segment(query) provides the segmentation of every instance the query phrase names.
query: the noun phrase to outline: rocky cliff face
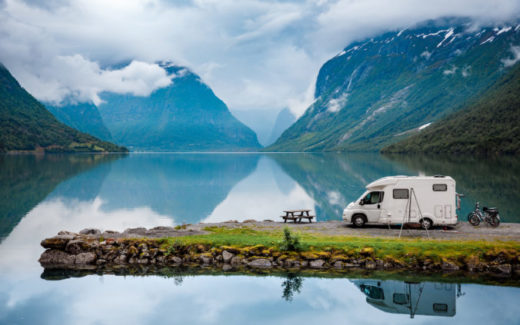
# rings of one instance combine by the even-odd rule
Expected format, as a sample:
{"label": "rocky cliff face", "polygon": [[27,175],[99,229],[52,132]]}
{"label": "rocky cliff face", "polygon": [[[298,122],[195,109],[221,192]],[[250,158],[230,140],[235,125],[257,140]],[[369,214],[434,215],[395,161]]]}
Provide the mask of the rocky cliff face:
{"label": "rocky cliff face", "polygon": [[284,133],[270,149],[280,151],[353,151],[357,150],[368,151],[377,150],[385,145],[406,137],[412,130],[424,129],[431,123],[452,112],[456,111],[492,84],[520,59],[520,24],[478,27],[471,21],[464,19],[443,19],[424,23],[414,28],[382,34],[376,37],[351,44],[335,57],[324,64],[319,73],[316,84],[315,101],[298,121]]}

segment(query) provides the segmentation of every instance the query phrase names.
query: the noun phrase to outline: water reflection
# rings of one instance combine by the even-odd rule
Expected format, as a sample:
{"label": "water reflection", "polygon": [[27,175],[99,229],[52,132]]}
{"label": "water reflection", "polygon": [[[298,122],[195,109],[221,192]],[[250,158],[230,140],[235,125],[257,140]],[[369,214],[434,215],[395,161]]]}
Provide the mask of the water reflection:
{"label": "water reflection", "polygon": [[[362,193],[366,184],[378,178],[389,175],[446,174],[456,178],[458,191],[467,195],[462,201],[461,221],[471,211],[477,199],[484,205],[497,206],[504,222],[520,222],[517,185],[520,181],[520,158],[505,157],[485,160],[462,157],[384,156],[373,154],[304,153],[295,154],[133,154],[124,157],[113,155],[0,156],[0,240],[8,235],[23,217],[30,212],[43,222],[45,216],[63,216],[55,219],[56,231],[70,226],[72,230],[77,230],[84,225],[102,228],[109,226],[122,231],[127,225],[156,220],[162,224],[172,224],[254,219],[259,220],[269,219],[278,220],[281,210],[307,208],[315,210],[318,221],[339,220],[346,205]],[[63,221],[62,228],[57,224]]]}
{"label": "water reflection", "polygon": [[[6,237],[26,214],[49,195],[60,183],[74,176],[82,173],[100,165],[110,166],[106,163],[119,159],[122,155],[16,155],[12,156],[0,155],[0,242]],[[82,183],[69,187],[65,192],[79,192],[85,188]],[[105,168],[103,173],[96,175],[95,180],[98,186],[97,191],[108,171]]]}
{"label": "water reflection", "polygon": [[296,274],[292,273],[288,273],[287,276],[286,281],[285,279],[282,283],[283,292],[282,294],[282,298],[287,301],[292,301],[295,294],[299,294],[301,291],[303,281],[302,277],[301,277]]}
{"label": "water reflection", "polygon": [[352,281],[366,297],[366,302],[376,308],[387,313],[406,314],[413,318],[417,315],[440,316],[446,316],[453,317],[456,313],[456,286],[460,289],[460,284],[446,283],[420,282],[409,282],[389,280],[385,281],[373,279],[360,279]]}

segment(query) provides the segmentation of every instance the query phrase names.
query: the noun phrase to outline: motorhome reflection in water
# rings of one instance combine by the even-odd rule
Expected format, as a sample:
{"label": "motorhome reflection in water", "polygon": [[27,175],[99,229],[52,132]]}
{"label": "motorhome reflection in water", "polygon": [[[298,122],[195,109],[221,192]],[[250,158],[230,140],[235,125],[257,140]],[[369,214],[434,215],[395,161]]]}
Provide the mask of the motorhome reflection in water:
{"label": "motorhome reflection in water", "polygon": [[[416,315],[443,316],[453,317],[456,313],[456,299],[458,295],[456,288],[457,285],[452,283],[434,283],[430,282],[416,283],[404,282],[391,280],[387,281],[364,279],[362,280],[350,280],[365,294],[367,303],[385,312],[400,314],[409,314],[412,319]],[[458,290],[460,293],[460,285]]]}
{"label": "motorhome reflection in water", "polygon": [[454,225],[458,222],[456,212],[457,204],[456,181],[448,176],[392,176],[379,179],[366,186],[367,191],[357,200],[346,207],[343,213],[343,220],[362,228],[366,223],[377,224],[386,224],[393,225],[407,223],[419,223],[427,229],[434,225]]}

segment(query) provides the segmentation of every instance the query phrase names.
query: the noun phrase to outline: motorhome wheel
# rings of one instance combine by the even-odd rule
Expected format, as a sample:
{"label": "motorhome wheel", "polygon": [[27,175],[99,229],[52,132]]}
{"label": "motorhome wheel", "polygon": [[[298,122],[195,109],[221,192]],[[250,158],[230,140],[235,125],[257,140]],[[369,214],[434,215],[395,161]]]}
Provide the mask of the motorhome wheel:
{"label": "motorhome wheel", "polygon": [[364,226],[366,221],[365,222],[365,217],[362,215],[355,215],[354,217],[353,215],[352,221],[354,225],[354,226],[358,227],[362,227]]}
{"label": "motorhome wheel", "polygon": [[420,221],[420,223],[422,228],[427,230],[431,228],[432,226],[432,222],[430,219],[426,218],[425,218]]}

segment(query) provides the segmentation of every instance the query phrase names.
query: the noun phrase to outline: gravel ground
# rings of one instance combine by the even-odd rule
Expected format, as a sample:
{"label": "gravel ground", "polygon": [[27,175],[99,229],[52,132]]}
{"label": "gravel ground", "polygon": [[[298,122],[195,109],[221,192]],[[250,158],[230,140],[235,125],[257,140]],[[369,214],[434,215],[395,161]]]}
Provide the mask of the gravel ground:
{"label": "gravel ground", "polygon": [[[286,225],[292,230],[303,232],[331,235],[382,237],[396,238],[399,236],[400,226],[394,226],[389,229],[387,226],[373,225],[368,225],[363,228],[356,228],[341,221],[332,221],[313,223],[289,223],[266,221],[261,222],[253,221],[247,221],[242,223],[234,222],[189,225],[187,229],[191,229],[195,231],[201,231],[206,227],[210,226],[229,227],[250,227],[260,230],[266,230],[283,229]],[[482,225],[475,227],[466,222],[461,222],[456,226],[445,229],[442,227],[436,227],[428,231],[431,238],[438,239],[454,239],[458,240],[462,239],[467,240],[475,239],[482,240],[509,240],[520,241],[520,224],[510,223],[502,223],[498,228],[493,228],[487,225]],[[420,229],[403,229],[402,233],[402,237],[411,238],[428,238],[427,231]]]}
{"label": "gravel ground", "polygon": [[[98,237],[110,238],[161,237],[173,237],[195,235],[207,233],[203,228],[212,227],[242,228],[246,227],[263,231],[281,230],[286,226],[295,231],[327,235],[333,235],[398,238],[401,228],[397,226],[389,227],[378,225],[368,225],[363,228],[356,228],[341,221],[332,221],[313,223],[286,223],[280,222],[247,220],[243,222],[231,221],[219,223],[202,223],[183,226],[184,229],[176,229],[172,227],[158,227],[150,229],[140,228],[127,229],[122,233],[108,230],[103,233],[96,229],[85,229],[79,233],[92,235]],[[427,232],[421,229],[404,228],[402,232],[402,238],[422,238],[427,239],[428,235],[434,239],[475,240],[505,240],[520,241],[520,224],[512,223],[503,223],[495,229],[485,224],[475,228],[466,222],[461,222],[457,226],[448,228],[436,227]],[[66,234],[69,232],[65,231],[60,233]]]}

